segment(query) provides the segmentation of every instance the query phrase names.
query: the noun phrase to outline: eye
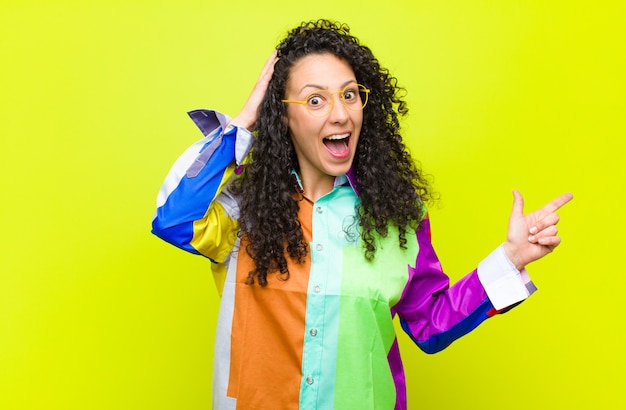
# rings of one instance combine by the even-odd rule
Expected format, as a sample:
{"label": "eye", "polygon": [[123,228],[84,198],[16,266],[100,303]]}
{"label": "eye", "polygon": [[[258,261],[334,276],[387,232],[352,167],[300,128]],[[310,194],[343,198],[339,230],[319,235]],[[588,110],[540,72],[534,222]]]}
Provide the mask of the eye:
{"label": "eye", "polygon": [[306,101],[309,108],[316,109],[323,107],[326,103],[326,100],[322,95],[318,94],[313,94],[308,97]]}
{"label": "eye", "polygon": [[346,103],[352,103],[357,101],[359,95],[357,89],[353,87],[352,87],[345,89],[343,92],[343,98]]}

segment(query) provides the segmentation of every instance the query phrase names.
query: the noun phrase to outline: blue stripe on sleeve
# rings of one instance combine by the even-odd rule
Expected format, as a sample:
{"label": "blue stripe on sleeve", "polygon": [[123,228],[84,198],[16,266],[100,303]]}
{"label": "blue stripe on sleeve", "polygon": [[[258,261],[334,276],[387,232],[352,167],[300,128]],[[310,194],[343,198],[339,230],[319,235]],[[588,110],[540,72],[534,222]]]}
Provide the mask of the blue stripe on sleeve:
{"label": "blue stripe on sleeve", "polygon": [[400,318],[400,322],[403,329],[419,347],[424,352],[430,354],[436,353],[448,347],[452,342],[473,330],[485,320],[491,317],[488,313],[494,308],[489,299],[485,299],[477,308],[461,321],[453,326],[448,330],[443,332],[431,335],[428,339],[421,341],[414,338],[408,324],[404,319]]}
{"label": "blue stripe on sleeve", "polygon": [[222,182],[226,168],[235,159],[235,150],[236,130],[232,129],[222,136],[223,140],[213,153],[206,163],[198,172],[194,172],[191,177],[187,173],[183,176],[176,188],[172,191],[163,205],[157,209],[155,218],[152,223],[152,232],[164,240],[180,248],[195,254],[200,253],[189,244],[194,237],[193,226],[194,222],[204,217],[211,203],[215,199],[219,187]]}

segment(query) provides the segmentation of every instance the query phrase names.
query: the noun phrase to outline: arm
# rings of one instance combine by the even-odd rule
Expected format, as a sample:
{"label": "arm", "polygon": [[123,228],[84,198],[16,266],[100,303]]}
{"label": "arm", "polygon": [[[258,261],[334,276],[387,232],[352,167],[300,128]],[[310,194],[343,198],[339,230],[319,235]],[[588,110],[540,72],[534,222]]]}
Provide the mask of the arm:
{"label": "arm", "polygon": [[236,224],[237,204],[223,189],[235,171],[235,166],[241,164],[253,142],[253,137],[246,129],[227,124],[230,119],[226,116],[216,112],[207,110],[190,111],[190,116],[203,133],[205,137],[187,149],[174,164],[161,188],[157,200],[157,208],[152,224],[152,232],[164,240],[190,252],[206,256],[217,262],[222,262],[232,247],[237,228]]}
{"label": "arm", "polygon": [[157,209],[152,223],[153,233],[165,240],[187,251],[209,257],[215,262],[223,262],[234,245],[237,230],[238,207],[236,200],[224,189],[235,171],[236,166],[241,164],[252,146],[254,139],[248,130],[254,127],[258,108],[263,98],[272,75],[277,56],[275,51],[266,62],[259,78],[250,96],[239,114],[233,120],[222,114],[208,110],[192,110],[189,115],[203,133],[204,138],[189,148],[174,164],[163,185],[157,199]]}
{"label": "arm", "polygon": [[419,248],[415,268],[409,267],[409,281],[402,297],[394,311],[398,313],[403,328],[420,348],[428,353],[434,353],[445,348],[456,339],[468,333],[489,317],[507,311],[524,300],[536,290],[524,268],[527,264],[544,256],[553,250],[560,242],[555,225],[558,221],[555,211],[573,198],[570,194],[562,195],[539,210],[524,216],[521,195],[515,190],[515,199],[506,241],[479,264],[478,268],[450,287],[448,278],[443,272],[430,240],[430,224],[428,218],[423,219],[417,232]]}
{"label": "arm", "polygon": [[[511,264],[500,247],[481,262],[477,268],[451,286],[432,245],[430,237],[430,222],[427,215],[416,232],[419,248],[415,267],[409,267],[409,281],[401,298],[393,311],[398,314],[403,329],[421,349],[427,353],[435,353],[445,348],[455,340],[471,331],[486,319],[498,313],[502,313],[529,296],[535,289],[528,279],[528,286],[521,274]],[[487,293],[498,296],[498,302],[505,305],[496,310]]]}

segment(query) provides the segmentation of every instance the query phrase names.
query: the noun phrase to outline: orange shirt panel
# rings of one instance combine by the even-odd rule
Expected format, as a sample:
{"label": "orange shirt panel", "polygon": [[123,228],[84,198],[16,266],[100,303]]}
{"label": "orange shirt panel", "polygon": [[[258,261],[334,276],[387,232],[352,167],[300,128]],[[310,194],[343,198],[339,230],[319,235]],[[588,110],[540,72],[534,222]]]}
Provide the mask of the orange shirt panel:
{"label": "orange shirt panel", "polygon": [[[245,285],[248,275],[254,266],[253,261],[245,251],[245,244],[242,240],[237,263],[234,312],[231,339],[231,361],[228,396],[237,398],[237,408],[266,409],[286,408],[285,403],[298,403],[301,383],[301,368],[305,328],[306,302],[310,268],[310,256],[306,257],[304,263],[300,264],[288,258],[289,280],[282,280],[274,273],[268,275],[268,285],[262,289],[259,285]],[[300,205],[299,218],[303,228],[305,242],[309,243],[311,238],[312,204],[301,200]]]}

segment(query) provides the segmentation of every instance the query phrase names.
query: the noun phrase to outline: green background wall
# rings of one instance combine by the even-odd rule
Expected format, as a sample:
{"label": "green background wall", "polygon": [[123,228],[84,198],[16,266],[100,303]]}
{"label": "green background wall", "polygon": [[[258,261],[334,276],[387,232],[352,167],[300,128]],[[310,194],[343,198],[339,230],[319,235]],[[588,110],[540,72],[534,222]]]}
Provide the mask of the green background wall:
{"label": "green background wall", "polygon": [[293,1],[3,0],[0,6],[0,234],[0,409],[210,409],[212,348],[218,298],[207,261],[170,247],[148,233],[158,188],[175,158],[200,135],[184,111],[205,106],[235,114],[244,102],[267,56],[286,31],[303,20],[325,17],[345,21],[408,91],[410,115],[403,124],[407,143],[433,179],[442,201],[431,209],[433,239],[446,270],[454,280],[469,271],[503,240],[514,188],[526,196],[527,209],[533,209],[566,190],[575,193],[575,200],[561,211],[562,248],[528,268],[540,291],[520,307],[491,321],[438,355],[426,356],[402,336],[411,408],[525,409],[529,407],[618,409],[626,407],[624,308],[624,163],[626,64],[624,51],[626,8],[623,1],[424,1]]}

